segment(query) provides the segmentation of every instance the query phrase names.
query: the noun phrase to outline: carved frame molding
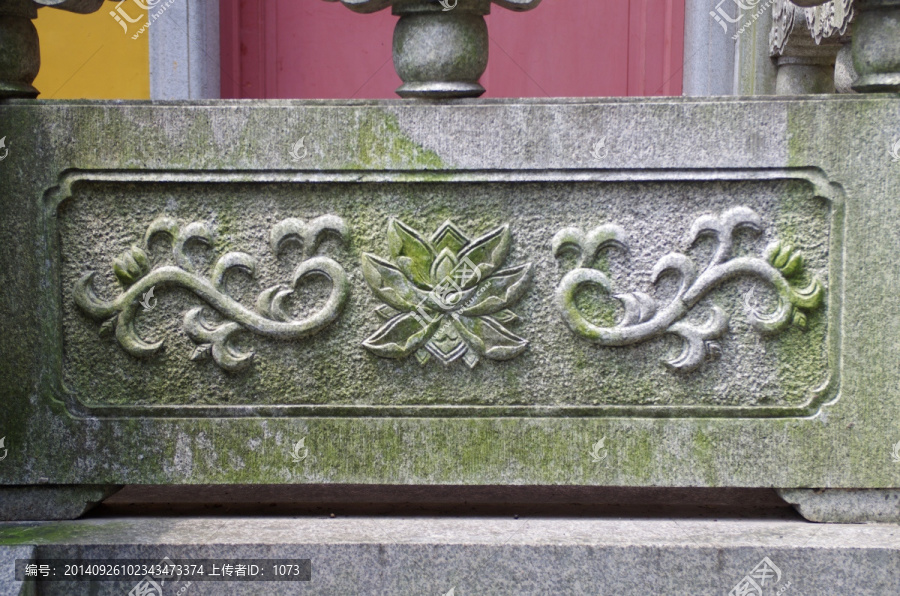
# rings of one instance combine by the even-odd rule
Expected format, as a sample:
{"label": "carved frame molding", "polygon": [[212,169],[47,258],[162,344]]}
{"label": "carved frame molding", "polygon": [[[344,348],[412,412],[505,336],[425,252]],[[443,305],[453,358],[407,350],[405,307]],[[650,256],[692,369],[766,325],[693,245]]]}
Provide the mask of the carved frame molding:
{"label": "carved frame molding", "polygon": [[[730,170],[564,170],[533,172],[519,172],[460,171],[453,174],[445,183],[500,182],[675,182],[801,180],[810,184],[812,197],[827,201],[831,210],[827,304],[828,381],[813,391],[815,397],[798,407],[768,406],[642,406],[620,405],[576,406],[442,406],[306,405],[199,406],[182,405],[160,406],[86,406],[64,386],[62,355],[53,365],[52,399],[63,404],[72,416],[83,418],[178,418],[211,417],[237,418],[282,417],[414,417],[437,418],[550,417],[715,418],[786,418],[814,416],[825,406],[839,400],[842,275],[844,193],[839,184],[832,183],[819,168],[758,168]],[[74,196],[73,188],[80,182],[166,183],[197,183],[216,184],[239,183],[342,182],[365,183],[428,182],[428,176],[421,173],[355,172],[239,171],[228,172],[214,171],[180,172],[169,171],[71,170],[61,174],[57,185],[47,190],[44,197],[51,251],[59,255],[60,243],[56,214],[63,202]],[[52,274],[58,281],[62,273],[55,262]],[[53,341],[62,342],[62,329],[56,329]]]}

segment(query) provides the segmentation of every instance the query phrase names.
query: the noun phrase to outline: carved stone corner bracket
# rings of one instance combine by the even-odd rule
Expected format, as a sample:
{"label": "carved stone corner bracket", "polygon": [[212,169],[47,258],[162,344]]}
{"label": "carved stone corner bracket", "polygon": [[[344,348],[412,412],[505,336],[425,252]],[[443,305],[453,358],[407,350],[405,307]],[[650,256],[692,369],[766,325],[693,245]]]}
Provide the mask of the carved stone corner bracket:
{"label": "carved stone corner bracket", "polygon": [[732,256],[734,233],[741,226],[760,232],[763,224],[757,213],[746,207],[735,207],[718,216],[706,215],[695,220],[688,236],[692,245],[702,235],[712,235],[716,247],[707,266],[699,273],[693,261],[685,254],[673,252],[660,259],[651,271],[651,281],[655,285],[665,273],[675,273],[680,279],[676,295],[665,305],[645,292],[637,291],[612,295],[624,305],[624,317],[614,327],[601,327],[588,320],[576,305],[576,294],[589,286],[599,287],[604,293],[612,293],[613,284],[606,274],[591,267],[599,251],[612,246],[627,249],[624,230],[616,224],[606,224],[586,232],[576,228],[564,228],[553,238],[553,251],[558,256],[566,250],[576,250],[580,255],[577,267],[564,276],[556,290],[555,302],[563,318],[573,332],[599,345],[611,347],[634,345],[668,334],[676,335],[684,342],[681,354],[665,363],[671,370],[691,372],[719,350],[714,340],[721,338],[728,329],[729,317],[722,308],[714,305],[705,323],[695,324],[685,319],[701,299],[729,280],[739,276],[754,277],[771,287],[779,299],[775,312],[763,314],[746,304],[751,325],[760,333],[775,334],[793,324],[805,329],[807,322],[807,312],[817,308],[823,301],[825,287],[815,276],[810,276],[806,286],[798,289],[794,284],[805,275],[802,254],[776,241],[767,248],[763,257]]}
{"label": "carved stone corner bracket", "polygon": [[[278,340],[294,340],[315,334],[336,320],[344,308],[349,295],[349,279],[340,264],[330,258],[316,255],[320,240],[329,231],[345,239],[348,232],[344,221],[337,216],[323,216],[308,222],[294,218],[285,219],[272,228],[270,236],[271,249],[277,256],[289,241],[298,240],[302,243],[304,260],[295,268],[290,285],[277,285],[260,292],[254,309],[248,308],[228,295],[225,286],[225,275],[232,270],[240,270],[254,276],[258,260],[245,252],[227,252],[216,261],[209,276],[198,275],[185,253],[185,245],[190,241],[212,244],[211,228],[205,221],[181,225],[170,217],[159,217],[148,226],[143,241],[144,248],[133,246],[113,260],[113,272],[123,288],[121,293],[109,302],[98,298],[93,289],[94,272],[84,275],[74,287],[74,299],[79,308],[94,320],[103,321],[100,334],[113,333],[122,349],[136,358],[150,358],[162,347],[163,341],[147,342],[137,334],[134,323],[140,309],[153,309],[156,304],[155,290],[167,287],[180,287],[190,291],[218,312],[225,321],[218,324],[209,322],[204,307],[194,307],[184,315],[183,326],[186,333],[197,346],[190,358],[196,361],[211,358],[221,368],[228,371],[242,370],[251,364],[253,352],[241,352],[231,343],[237,333],[244,331]],[[331,282],[330,295],[322,308],[305,319],[297,320],[291,318],[284,301],[304,279],[314,275],[326,276]],[[159,235],[171,240],[174,264],[151,267],[146,250],[152,238]]]}
{"label": "carved stone corner bracket", "polygon": [[429,238],[398,220],[389,221],[387,236],[390,260],[366,252],[362,258],[362,269],[367,284],[382,303],[375,313],[387,322],[364,342],[363,346],[374,354],[386,358],[401,359],[413,354],[423,366],[433,356],[445,365],[460,358],[471,368],[482,359],[508,360],[516,357],[526,349],[529,342],[506,329],[518,321],[518,316],[509,309],[526,293],[532,271],[532,263],[502,269],[512,244],[509,226],[504,225],[472,240],[452,222],[447,221]]}
{"label": "carved stone corner bracket", "polygon": [[40,66],[40,49],[37,31],[31,21],[37,17],[37,8],[48,7],[78,13],[93,13],[102,6],[104,0],[3,0],[0,4],[0,100],[10,98],[35,98],[39,91],[31,85],[37,76]]}
{"label": "carved stone corner bracket", "polygon": [[832,0],[823,4],[786,0],[775,0],[773,7],[773,23],[770,35],[770,54],[776,61],[779,67],[776,82],[776,93],[783,95],[826,93],[834,93],[837,89],[835,78],[835,66],[839,52],[848,40],[845,35],[855,13],[853,0]]}
{"label": "carved stone corner bracket", "polygon": [[[847,91],[845,77],[853,80],[852,89],[859,92],[900,92],[900,0],[775,0],[773,4],[773,24],[770,36],[770,53],[780,66],[776,86],[779,94],[834,92],[834,88]],[[852,62],[844,57],[848,52],[841,47],[851,43]],[[836,59],[838,63],[837,74],[832,72]]]}

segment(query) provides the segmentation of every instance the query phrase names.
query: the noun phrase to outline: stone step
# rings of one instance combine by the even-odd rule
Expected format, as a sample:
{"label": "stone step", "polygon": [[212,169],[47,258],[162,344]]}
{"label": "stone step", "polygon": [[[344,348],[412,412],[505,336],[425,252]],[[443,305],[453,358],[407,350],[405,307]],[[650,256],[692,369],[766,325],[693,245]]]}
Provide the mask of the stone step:
{"label": "stone step", "polygon": [[14,558],[27,556],[31,545],[40,559],[108,558],[177,559],[310,559],[310,582],[191,581],[186,578],[160,586],[165,595],[237,594],[382,595],[580,595],[584,594],[697,595],[755,594],[786,596],[844,594],[881,596],[900,593],[900,526],[885,524],[815,524],[798,519],[619,518],[513,517],[205,517],[108,517],[59,522],[19,522],[0,525],[0,553],[4,583],[0,594],[76,595],[137,594],[136,581],[44,582],[29,586],[13,583],[9,574]]}

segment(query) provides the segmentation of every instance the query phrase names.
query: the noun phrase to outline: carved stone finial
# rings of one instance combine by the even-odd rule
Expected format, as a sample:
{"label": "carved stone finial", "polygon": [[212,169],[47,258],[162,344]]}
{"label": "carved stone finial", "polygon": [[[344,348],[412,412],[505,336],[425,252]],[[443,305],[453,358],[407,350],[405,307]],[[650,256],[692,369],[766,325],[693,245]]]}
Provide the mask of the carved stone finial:
{"label": "carved stone finial", "polygon": [[488,32],[484,16],[490,13],[492,3],[507,9],[519,11],[529,10],[537,6],[541,0],[340,0],[343,5],[358,13],[372,13],[391,6],[394,14],[401,17],[394,31],[393,48],[394,65],[404,84],[396,90],[399,96],[432,99],[470,97],[479,97],[485,90],[478,81],[488,65]]}
{"label": "carved stone finial", "polygon": [[39,91],[31,85],[39,72],[40,64],[40,52],[37,32],[31,20],[37,17],[37,8],[48,7],[79,13],[92,13],[102,6],[103,0],[4,0],[0,5],[0,99],[13,98],[35,98]]}

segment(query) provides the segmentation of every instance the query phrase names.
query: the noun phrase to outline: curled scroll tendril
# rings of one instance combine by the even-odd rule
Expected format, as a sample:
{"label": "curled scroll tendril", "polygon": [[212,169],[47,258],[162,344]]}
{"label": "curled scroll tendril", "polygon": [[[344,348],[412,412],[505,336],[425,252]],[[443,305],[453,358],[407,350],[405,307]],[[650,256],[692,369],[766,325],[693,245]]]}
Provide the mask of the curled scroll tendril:
{"label": "curled scroll tendril", "polygon": [[[766,249],[764,257],[731,257],[735,230],[743,226],[761,233],[762,225],[759,216],[748,207],[735,207],[718,216],[704,215],[695,221],[689,234],[692,245],[701,235],[711,235],[715,241],[715,252],[706,267],[699,275],[693,262],[683,253],[671,253],[661,258],[650,273],[653,285],[666,273],[675,273],[679,279],[678,291],[668,304],[662,304],[647,293],[637,291],[623,294],[612,294],[612,283],[604,273],[590,267],[600,250],[612,246],[627,248],[624,230],[616,225],[607,224],[585,233],[575,228],[562,229],[553,239],[554,254],[558,256],[569,248],[580,251],[578,267],[564,276],[556,290],[555,301],[565,321],[575,333],[603,346],[629,346],[667,334],[679,336],[683,341],[682,353],[665,363],[672,369],[685,372],[696,370],[713,349],[712,340],[720,338],[728,329],[728,315],[719,306],[713,306],[709,317],[703,324],[695,324],[683,319],[711,290],[738,276],[752,276],[770,285],[778,296],[778,306],[773,312],[764,314],[748,307],[749,322],[761,333],[772,334],[780,332],[792,323],[800,327],[806,327],[807,317],[804,311],[815,309],[821,304],[825,292],[823,284],[814,275],[806,287],[798,289],[792,283],[803,271],[803,256],[791,247],[775,242]],[[622,320],[613,327],[601,327],[591,322],[578,310],[575,295],[586,285],[596,286],[620,301],[625,311]]]}
{"label": "curled scroll tendril", "polygon": [[[227,320],[217,325],[207,320],[205,307],[195,307],[184,315],[184,330],[198,346],[191,357],[195,361],[211,356],[218,366],[229,371],[242,370],[251,364],[253,352],[242,352],[233,345],[234,336],[242,330],[280,340],[293,340],[315,334],[337,319],[349,297],[349,282],[343,267],[329,257],[314,256],[323,235],[330,231],[345,239],[347,232],[343,219],[333,216],[322,216],[307,223],[293,217],[275,225],[269,238],[274,253],[279,254],[290,239],[302,242],[304,259],[295,269],[289,286],[278,285],[264,290],[258,297],[255,310],[247,307],[227,294],[224,283],[226,273],[236,269],[254,277],[257,266],[257,260],[245,252],[230,252],[223,255],[213,265],[209,279],[196,273],[185,253],[185,245],[194,240],[211,246],[211,232],[206,222],[195,222],[182,227],[170,217],[158,218],[150,224],[144,237],[145,248],[154,236],[162,234],[171,240],[175,263],[151,269],[145,251],[135,245],[113,260],[113,269],[124,290],[110,302],[96,296],[93,285],[95,273],[87,273],[74,286],[75,303],[94,320],[105,321],[104,328],[114,327],[116,340],[126,352],[138,358],[147,358],[158,352],[164,341],[146,341],[139,336],[134,325],[144,295],[155,288],[178,287],[188,289]],[[331,281],[331,291],[323,307],[305,319],[292,319],[283,302],[303,280],[316,275],[324,276]]]}

